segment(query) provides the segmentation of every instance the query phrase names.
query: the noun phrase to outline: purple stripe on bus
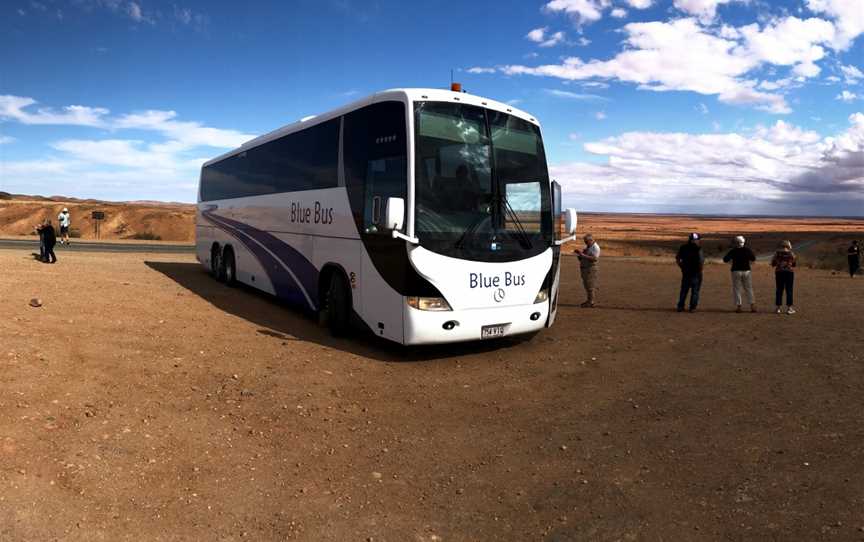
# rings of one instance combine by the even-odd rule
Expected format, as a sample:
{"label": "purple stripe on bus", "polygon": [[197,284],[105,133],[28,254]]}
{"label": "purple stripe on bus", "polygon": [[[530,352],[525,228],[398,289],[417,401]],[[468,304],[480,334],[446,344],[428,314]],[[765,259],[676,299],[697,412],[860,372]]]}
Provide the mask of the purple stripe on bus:
{"label": "purple stripe on bus", "polygon": [[[272,285],[276,296],[294,304],[309,306],[313,310],[317,310],[317,276],[315,286],[310,290],[307,286],[305,289],[312,301],[311,305],[298,284],[280,261],[284,262],[297,275],[294,265],[296,260],[292,261],[283,256],[284,250],[279,251],[267,246],[270,251],[277,255],[278,259],[262,247],[259,243],[264,244],[252,233],[261,231],[248,226],[241,228],[235,225],[241,223],[216,215],[209,211],[203,211],[202,215],[209,221],[242,243],[260,263]],[[304,262],[311,266],[309,262],[303,258]],[[284,244],[276,238],[277,242]]]}

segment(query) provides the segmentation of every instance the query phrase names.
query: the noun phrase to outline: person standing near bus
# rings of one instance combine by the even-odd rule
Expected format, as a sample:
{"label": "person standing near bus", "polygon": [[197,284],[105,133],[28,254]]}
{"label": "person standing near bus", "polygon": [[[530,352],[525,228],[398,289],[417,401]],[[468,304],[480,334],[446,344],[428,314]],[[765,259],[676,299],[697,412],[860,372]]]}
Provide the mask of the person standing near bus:
{"label": "person standing near bus", "polygon": [[597,284],[598,264],[601,251],[599,246],[593,238],[592,234],[586,234],[583,239],[585,243],[585,249],[576,249],[575,252],[580,262],[580,270],[584,288],[588,299],[580,305],[584,308],[592,308],[596,306],[596,299],[595,295]]}
{"label": "person standing near bus", "polygon": [[690,294],[689,312],[693,313],[697,310],[702,282],[705,257],[701,245],[701,236],[694,232],[689,235],[687,243],[681,245],[676,256],[676,262],[681,270],[682,276],[677,311],[683,313],[688,293]]}
{"label": "person standing near bus", "polygon": [[756,261],[756,256],[750,248],[745,246],[747,240],[742,236],[738,236],[734,239],[736,247],[732,249],[724,256],[723,261],[726,263],[732,262],[731,271],[732,275],[733,299],[736,305],[736,312],[742,313],[742,297],[746,293],[751,312],[757,312],[754,293],[752,283],[751,268],[751,264]]}
{"label": "person standing near bus", "polygon": [[58,216],[58,222],[61,236],[60,243],[68,245],[69,243],[69,229],[71,225],[71,217],[68,208],[64,207],[61,212]]}
{"label": "person standing near bus", "polygon": [[786,292],[787,314],[795,314],[793,290],[794,290],[794,269],[796,265],[796,257],[792,249],[791,241],[786,240],[781,243],[779,248],[772,259],[771,264],[775,269],[776,294],[775,297],[776,313],[781,315],[782,309],[783,293]]}
{"label": "person standing near bus", "polygon": [[850,277],[854,278],[858,272],[860,268],[860,248],[858,240],[854,240],[850,246],[847,252],[848,256],[848,261]]}

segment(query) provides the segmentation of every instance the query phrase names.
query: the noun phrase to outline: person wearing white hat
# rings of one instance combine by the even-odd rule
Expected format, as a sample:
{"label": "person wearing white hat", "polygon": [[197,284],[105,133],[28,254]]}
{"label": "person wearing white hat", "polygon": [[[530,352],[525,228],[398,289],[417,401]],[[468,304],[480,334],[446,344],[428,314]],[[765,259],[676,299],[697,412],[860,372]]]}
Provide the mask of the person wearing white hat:
{"label": "person wearing white hat", "polygon": [[60,243],[63,244],[69,245],[69,229],[71,225],[71,217],[67,208],[64,207],[61,212],[58,216],[58,220],[60,231],[61,236]]}
{"label": "person wearing white hat", "polygon": [[783,240],[780,245],[772,260],[771,264],[775,269],[776,294],[775,297],[775,312],[780,315],[782,311],[783,292],[786,296],[787,308],[786,313],[791,315],[797,312],[794,306],[793,298],[794,290],[794,269],[797,263],[796,257],[792,249],[791,241]]}
{"label": "person wearing white hat", "polygon": [[756,256],[750,248],[745,246],[747,240],[741,235],[734,238],[735,247],[724,256],[723,261],[727,263],[732,262],[731,271],[732,275],[733,295],[733,299],[736,305],[736,312],[742,312],[742,299],[745,292],[752,313],[757,311],[752,283],[751,268],[751,264],[756,261]]}

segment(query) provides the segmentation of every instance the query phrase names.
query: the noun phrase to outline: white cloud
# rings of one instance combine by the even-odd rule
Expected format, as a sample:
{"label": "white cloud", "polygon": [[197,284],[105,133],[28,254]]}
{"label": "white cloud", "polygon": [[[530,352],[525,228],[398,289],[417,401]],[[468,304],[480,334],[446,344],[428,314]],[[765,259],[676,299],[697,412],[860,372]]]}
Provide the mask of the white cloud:
{"label": "white cloud", "polygon": [[543,8],[547,11],[564,13],[572,17],[574,21],[577,25],[581,25],[591,23],[602,19],[602,11],[610,6],[610,0],[550,0]]}
{"label": "white cloud", "polygon": [[597,120],[605,120],[607,117],[606,113],[603,111],[598,111],[594,115]]}
{"label": "white cloud", "polygon": [[478,67],[472,67],[465,70],[469,73],[476,74],[490,74],[496,72],[496,68]]}
{"label": "white cloud", "polygon": [[859,96],[856,94],[846,90],[844,90],[839,94],[837,95],[835,99],[848,103],[850,103],[859,99]]}
{"label": "white cloud", "polygon": [[652,6],[654,0],[627,0],[628,5],[633,8],[638,9],[646,9]]}
{"label": "white cloud", "polygon": [[835,137],[824,138],[814,132],[780,121],[771,126],[758,128],[748,135],[733,133],[696,134],[678,133],[630,132],[583,145],[586,151],[599,157],[607,157],[602,164],[578,162],[550,166],[553,177],[563,184],[568,197],[580,202],[580,207],[601,210],[623,210],[738,213],[785,212],[823,214],[861,214],[864,207],[864,113],[855,113],[849,117],[850,128]]}
{"label": "white cloud", "polygon": [[584,37],[584,36],[579,38],[576,42],[579,46],[586,46],[590,44],[591,40]]}
{"label": "white cloud", "polygon": [[[568,80],[610,79],[637,84],[642,89],[658,91],[690,91],[705,95],[716,95],[722,102],[748,105],[777,114],[783,114],[791,111],[783,95],[779,91],[817,76],[821,70],[818,64],[827,54],[824,46],[833,43],[836,35],[833,23],[817,18],[782,17],[772,20],[763,26],[755,23],[737,28],[726,25],[719,28],[703,26],[694,18],[626,24],[622,29],[626,36],[621,52],[609,59],[584,61],[577,57],[564,58],[560,63],[540,66],[508,65],[497,67],[500,72],[510,75],[530,75],[552,77]],[[755,80],[750,73],[765,65],[791,67],[793,78],[782,78],[772,82]]]}
{"label": "white cloud", "polygon": [[206,156],[215,154],[212,149],[234,148],[255,136],[236,131],[210,127],[198,122],[177,120],[175,111],[151,110],[111,117],[105,108],[64,107],[60,113],[50,109],[28,110],[36,101],[26,97],[0,96],[0,120],[13,121],[25,124],[51,124],[89,126],[117,132],[150,132],[158,135],[156,140],[144,141],[140,138],[80,139],[66,139],[54,142],[50,147],[61,156],[46,155],[41,161],[0,161],[4,188],[27,193],[57,193],[56,184],[76,187],[78,196],[108,197],[112,194],[135,194],[135,198],[156,199],[193,200],[198,171]]}
{"label": "white cloud", "polygon": [[864,74],[860,69],[853,65],[841,65],[841,71],[844,76],[845,82],[848,85],[854,85],[858,83],[861,79],[864,79]]}
{"label": "white cloud", "polygon": [[108,109],[76,105],[66,106],[60,112],[47,108],[39,108],[34,111],[29,107],[37,103],[33,98],[10,95],[0,95],[0,120],[11,120],[30,125],[63,125],[100,126],[104,124],[103,117],[109,113]]}
{"label": "white cloud", "polygon": [[17,140],[13,137],[9,136],[0,135],[0,144],[8,144],[13,142]]}
{"label": "white cloud", "polygon": [[857,37],[864,32],[864,7],[861,0],[807,0],[807,6],[812,12],[824,14],[834,19],[837,30],[832,46],[839,50],[844,50],[849,48]]}
{"label": "white cloud", "polygon": [[700,102],[696,107],[695,109],[701,114],[706,115],[710,112],[708,108],[705,104]]}
{"label": "white cloud", "polygon": [[818,44],[829,43],[834,39],[835,30],[831,23],[822,19],[814,18],[803,20],[793,17],[787,17],[771,23],[760,29],[756,23],[738,28],[744,40],[745,54],[752,55],[757,62],[765,62],[776,65],[794,65],[796,74],[806,77],[815,77],[820,71],[815,62],[825,57],[825,50]]}
{"label": "white cloud", "polygon": [[604,61],[592,60],[586,63],[577,57],[565,58],[561,64],[531,67],[518,65],[503,66],[498,69],[508,75],[530,75],[552,77],[568,80],[599,79],[616,79],[637,84],[640,88],[657,91],[684,90],[709,95],[717,95],[721,101],[738,104],[747,104],[776,113],[788,113],[789,109],[782,96],[755,90],[756,82],[745,78],[745,74],[759,65],[759,58],[734,41],[724,39],[706,32],[694,19],[680,19],[668,22],[629,23],[623,28],[627,35],[625,49],[612,59]]}
{"label": "white cloud", "polygon": [[539,47],[552,47],[565,41],[565,33],[560,31],[548,34],[548,27],[540,27],[532,30],[525,36],[528,40],[538,44]]}
{"label": "white cloud", "polygon": [[605,97],[593,94],[576,93],[574,92],[557,89],[545,89],[544,92],[550,96],[572,100],[591,102],[602,102],[609,101],[609,99]]}
{"label": "white cloud", "polygon": [[621,19],[622,18],[626,18],[628,14],[627,10],[626,10],[622,8],[615,8],[609,13],[612,17]]}
{"label": "white cloud", "polygon": [[674,0],[673,5],[678,9],[698,18],[702,22],[707,23],[712,21],[716,15],[718,5],[729,3],[735,1],[745,1],[743,0]]}

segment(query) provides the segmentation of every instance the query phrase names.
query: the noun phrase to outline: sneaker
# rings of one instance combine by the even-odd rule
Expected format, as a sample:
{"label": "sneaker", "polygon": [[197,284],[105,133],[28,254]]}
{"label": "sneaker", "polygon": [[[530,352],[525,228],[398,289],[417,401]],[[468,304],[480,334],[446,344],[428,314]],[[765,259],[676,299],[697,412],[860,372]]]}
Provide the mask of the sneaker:
{"label": "sneaker", "polygon": [[586,301],[581,304],[580,307],[585,308],[593,308],[595,305],[596,304]]}
{"label": "sneaker", "polygon": [[751,313],[757,313],[757,307],[754,303],[752,306],[751,304]]}
{"label": "sneaker", "polygon": [[738,313],[742,313],[742,309],[741,305],[738,305],[735,312]]}
{"label": "sneaker", "polygon": [[777,314],[781,314],[782,311],[780,306],[777,306],[775,310],[776,315]]}
{"label": "sneaker", "polygon": [[675,311],[680,313],[684,311],[684,308],[682,307],[677,307]]}
{"label": "sneaker", "polygon": [[795,308],[790,306],[787,310],[787,314],[791,315],[796,313],[797,312]]}

